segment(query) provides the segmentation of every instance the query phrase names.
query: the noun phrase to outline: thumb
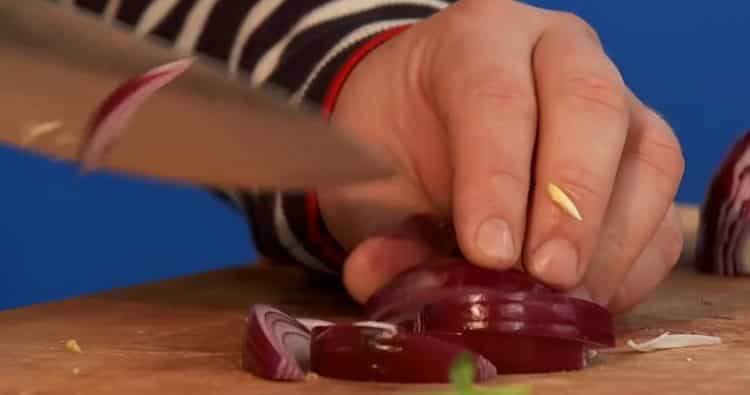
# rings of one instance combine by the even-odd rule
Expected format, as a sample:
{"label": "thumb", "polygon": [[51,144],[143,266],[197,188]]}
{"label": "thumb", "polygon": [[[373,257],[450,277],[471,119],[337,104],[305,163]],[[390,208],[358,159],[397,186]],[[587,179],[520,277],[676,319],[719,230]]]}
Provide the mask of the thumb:
{"label": "thumb", "polygon": [[424,216],[414,216],[388,231],[370,237],[358,245],[352,252],[345,263],[343,271],[343,278],[344,284],[351,296],[360,303],[366,302],[369,297],[399,274],[410,268],[437,258],[447,256],[457,249],[454,236],[451,229],[439,225]]}

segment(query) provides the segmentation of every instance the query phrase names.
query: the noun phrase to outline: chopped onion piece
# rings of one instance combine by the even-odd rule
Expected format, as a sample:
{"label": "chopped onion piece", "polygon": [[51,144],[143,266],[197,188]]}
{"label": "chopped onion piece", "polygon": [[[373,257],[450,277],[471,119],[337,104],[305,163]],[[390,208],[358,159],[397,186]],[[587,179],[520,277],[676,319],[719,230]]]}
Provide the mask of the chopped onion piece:
{"label": "chopped onion piece", "polygon": [[[451,378],[451,369],[456,358],[469,351],[464,348],[429,336],[399,332],[394,332],[389,328],[378,326],[354,325],[335,325],[328,327],[318,327],[313,331],[311,350],[311,370],[321,376],[345,380],[408,383],[432,383],[449,382]],[[475,381],[483,381],[496,376],[497,370],[489,361],[480,355],[468,352],[476,366]]]}
{"label": "chopped onion piece", "polygon": [[262,304],[252,305],[246,320],[246,330],[242,350],[242,365],[244,369],[264,378],[281,381],[299,381],[304,380],[309,369],[310,331],[296,320],[283,312],[270,306]]}
{"label": "chopped onion piece", "polygon": [[721,339],[718,337],[702,335],[686,334],[672,334],[666,332],[661,335],[648,341],[641,343],[635,343],[632,339],[627,341],[627,345],[635,351],[644,352],[680,348],[712,345],[721,344]]}
{"label": "chopped onion piece", "polygon": [[120,136],[122,130],[138,108],[143,103],[160,89],[188,70],[194,62],[194,58],[187,58],[161,65],[129,80],[117,87],[102,103],[91,118],[87,138],[81,146],[80,156],[84,169],[88,170],[98,167],[106,154]]}

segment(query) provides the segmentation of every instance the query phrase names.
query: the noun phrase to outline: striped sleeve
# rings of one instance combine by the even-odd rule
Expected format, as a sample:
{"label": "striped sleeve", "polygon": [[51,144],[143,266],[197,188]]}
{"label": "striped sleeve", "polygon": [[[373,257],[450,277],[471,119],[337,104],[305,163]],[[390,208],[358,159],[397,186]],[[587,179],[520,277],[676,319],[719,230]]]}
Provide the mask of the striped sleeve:
{"label": "striped sleeve", "polygon": [[[105,22],[124,26],[140,37],[165,41],[187,54],[209,57],[225,64],[228,74],[245,73],[250,75],[249,83],[256,87],[271,85],[287,93],[290,103],[297,105],[303,102],[319,106],[323,116],[328,116],[335,105],[337,95],[351,70],[375,47],[412,24],[441,10],[454,1],[448,0],[56,0],[64,6],[91,13]],[[327,229],[320,215],[315,190],[304,193],[241,191],[210,191],[237,209],[246,218],[256,246],[260,253],[279,262],[294,262],[321,273],[337,274],[346,254]]]}

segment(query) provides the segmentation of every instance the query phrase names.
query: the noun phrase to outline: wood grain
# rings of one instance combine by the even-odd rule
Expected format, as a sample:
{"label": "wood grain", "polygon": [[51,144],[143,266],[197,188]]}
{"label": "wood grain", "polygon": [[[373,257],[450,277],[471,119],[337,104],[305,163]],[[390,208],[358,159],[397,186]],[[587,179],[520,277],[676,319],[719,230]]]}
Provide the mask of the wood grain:
{"label": "wood grain", "polygon": [[[360,311],[336,285],[318,282],[293,268],[255,265],[169,281],[0,313],[0,394],[243,394],[407,394],[438,387],[346,382],[323,379],[297,384],[273,383],[257,379],[239,368],[239,350],[244,314],[249,304],[259,302],[276,304],[293,314],[340,320],[354,318]],[[721,278],[698,275],[687,265],[674,272],[670,278],[645,304],[618,319],[618,347],[601,354],[589,368],[579,372],[499,377],[494,383],[531,383],[533,394],[625,394],[644,393],[667,394],[747,394],[750,387],[750,344],[745,335],[750,329],[750,280]],[[634,353],[622,346],[627,338],[642,339],[658,335],[664,330],[707,334],[721,336],[725,343],[720,346],[665,351],[646,354]],[[75,338],[83,349],[81,355],[67,351],[63,342]],[[686,231],[693,231],[696,217],[694,210],[685,210]],[[688,245],[695,239],[688,235]]]}

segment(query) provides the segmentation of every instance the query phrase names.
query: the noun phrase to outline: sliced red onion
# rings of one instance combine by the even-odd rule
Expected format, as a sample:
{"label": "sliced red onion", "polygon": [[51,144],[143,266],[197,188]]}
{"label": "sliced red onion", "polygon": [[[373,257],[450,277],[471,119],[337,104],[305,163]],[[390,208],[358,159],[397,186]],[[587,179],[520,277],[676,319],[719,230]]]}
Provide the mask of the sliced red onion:
{"label": "sliced red onion", "polygon": [[429,336],[411,334],[380,326],[358,325],[336,325],[325,327],[317,327],[313,330],[311,350],[311,370],[322,376],[345,380],[408,383],[432,383],[449,382],[451,378],[450,374],[454,359],[465,353],[469,353],[476,367],[475,380],[482,381],[495,377],[498,371],[487,359],[476,353],[471,353],[464,348]]}
{"label": "sliced red onion", "polygon": [[262,304],[256,304],[251,307],[246,320],[246,330],[242,350],[242,364],[243,368],[263,378],[281,381],[299,381],[304,379],[309,369],[310,353],[310,331],[296,320],[283,312],[270,306]]}
{"label": "sliced red onion", "polygon": [[414,316],[423,306],[438,297],[443,297],[445,292],[459,291],[466,288],[472,288],[476,289],[489,288],[499,292],[526,292],[536,294],[561,294],[561,293],[533,279],[525,273],[514,270],[503,271],[486,269],[457,258],[451,258],[429,265],[422,265],[409,270],[401,274],[372,296],[366,303],[367,315],[374,320],[396,322],[400,322]]}
{"label": "sliced red onion", "polygon": [[585,344],[577,341],[545,337],[514,335],[506,335],[502,333],[487,331],[441,332],[429,332],[429,336],[460,346],[481,354],[485,358],[494,365],[500,374],[529,374],[579,370],[585,368],[587,364],[587,348]]}
{"label": "sliced red onion", "polygon": [[532,337],[541,337],[575,341],[593,347],[611,347],[615,345],[614,326],[611,314],[604,308],[594,303],[561,295],[544,295],[525,293],[504,293],[488,290],[481,291],[468,291],[461,295],[440,299],[425,306],[416,319],[415,331],[430,334],[436,332],[461,333],[465,335],[472,332],[484,332],[501,335],[516,335]]}
{"label": "sliced red onion", "polygon": [[713,178],[701,211],[695,262],[699,271],[729,276],[750,275],[750,257],[745,252],[748,242],[745,222],[750,216],[745,206],[750,199],[750,131],[747,131],[734,145],[719,167]]}
{"label": "sliced red onion", "polygon": [[79,155],[84,169],[90,170],[100,165],[103,158],[120,136],[122,130],[138,108],[151,96],[170,82],[187,71],[194,62],[194,58],[187,58],[159,66],[129,80],[117,87],[103,102],[96,111],[90,121],[87,140],[83,144]]}

